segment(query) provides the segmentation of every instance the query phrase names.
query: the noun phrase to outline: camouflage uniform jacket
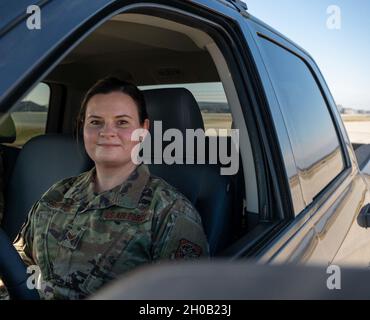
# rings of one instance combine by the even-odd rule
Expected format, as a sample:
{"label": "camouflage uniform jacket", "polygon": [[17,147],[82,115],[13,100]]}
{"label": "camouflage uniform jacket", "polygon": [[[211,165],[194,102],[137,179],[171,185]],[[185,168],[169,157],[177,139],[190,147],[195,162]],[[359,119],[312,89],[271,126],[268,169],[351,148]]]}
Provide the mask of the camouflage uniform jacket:
{"label": "camouflage uniform jacket", "polygon": [[39,266],[43,280],[46,284],[38,291],[43,299],[81,299],[94,292],[109,281],[137,266],[157,261],[161,259],[191,259],[208,255],[208,246],[199,214],[187,199],[163,180],[150,175],[147,166],[140,164],[124,183],[110,190],[98,194],[94,193],[95,168],[76,177],[68,178],[53,185],[31,209],[28,218],[16,240],[15,246],[27,264],[35,264]]}

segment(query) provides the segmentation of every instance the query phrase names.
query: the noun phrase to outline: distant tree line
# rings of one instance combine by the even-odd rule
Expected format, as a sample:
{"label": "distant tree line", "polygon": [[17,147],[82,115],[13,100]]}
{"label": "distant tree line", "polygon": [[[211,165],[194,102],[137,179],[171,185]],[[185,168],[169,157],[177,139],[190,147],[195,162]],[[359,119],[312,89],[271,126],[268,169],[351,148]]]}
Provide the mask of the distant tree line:
{"label": "distant tree line", "polygon": [[11,109],[11,112],[47,112],[48,110],[47,106],[41,105],[38,104],[32,101],[22,101],[18,103]]}
{"label": "distant tree line", "polygon": [[199,101],[198,104],[202,112],[219,113],[229,113],[230,111],[229,106],[227,103],[219,102],[205,102]]}

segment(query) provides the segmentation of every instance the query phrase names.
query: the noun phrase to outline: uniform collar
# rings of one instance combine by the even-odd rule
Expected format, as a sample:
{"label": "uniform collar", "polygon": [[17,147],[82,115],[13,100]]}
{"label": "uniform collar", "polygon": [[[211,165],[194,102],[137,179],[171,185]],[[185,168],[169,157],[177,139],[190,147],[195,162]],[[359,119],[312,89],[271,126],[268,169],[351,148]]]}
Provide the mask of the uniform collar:
{"label": "uniform collar", "polygon": [[149,179],[150,175],[149,169],[145,164],[141,164],[135,168],[135,169],[123,183],[111,189],[98,194],[94,193],[94,180],[96,175],[96,171],[95,167],[82,175],[80,177],[70,189],[65,194],[64,198],[70,198],[77,202],[84,203],[85,210],[90,209],[100,209],[112,206],[119,206],[132,209],[137,207],[143,191]]}

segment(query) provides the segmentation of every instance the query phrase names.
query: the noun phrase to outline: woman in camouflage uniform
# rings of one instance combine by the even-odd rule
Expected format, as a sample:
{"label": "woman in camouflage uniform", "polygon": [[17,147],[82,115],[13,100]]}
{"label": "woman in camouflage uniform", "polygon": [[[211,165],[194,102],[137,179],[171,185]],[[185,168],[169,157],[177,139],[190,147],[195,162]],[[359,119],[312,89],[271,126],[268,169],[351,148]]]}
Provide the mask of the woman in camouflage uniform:
{"label": "woman in camouflage uniform", "polygon": [[25,262],[30,265],[36,265],[40,268],[43,284],[40,294],[43,298],[79,299],[84,298],[120,275],[140,265],[155,262],[161,259],[190,259],[208,255],[208,246],[199,215],[190,202],[181,194],[163,180],[150,175],[147,166],[143,164],[136,166],[131,160],[131,150],[139,143],[131,140],[131,133],[138,128],[149,129],[149,122],[142,93],[135,86],[114,78],[106,78],[95,84],[88,92],[83,102],[79,115],[86,151],[95,164],[93,169],[78,176],[62,180],[51,187],[33,207],[16,241],[15,245]]}

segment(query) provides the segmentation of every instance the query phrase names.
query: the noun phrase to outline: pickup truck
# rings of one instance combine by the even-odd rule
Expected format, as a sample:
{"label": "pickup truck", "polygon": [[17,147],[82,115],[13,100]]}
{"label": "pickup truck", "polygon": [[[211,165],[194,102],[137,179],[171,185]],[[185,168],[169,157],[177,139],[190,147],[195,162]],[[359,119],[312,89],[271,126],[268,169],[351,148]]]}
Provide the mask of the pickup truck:
{"label": "pickup truck", "polygon": [[[134,83],[143,90],[149,106],[157,120],[176,119],[168,125],[180,129],[224,128],[207,137],[208,141],[232,143],[228,129],[239,131],[238,171],[231,175],[221,175],[219,170],[225,163],[185,164],[150,164],[150,171],[166,180],[186,195],[200,213],[210,246],[211,264],[219,258],[230,260],[248,258],[263,264],[282,263],[352,265],[366,267],[370,264],[370,226],[369,154],[367,146],[355,146],[362,166],[358,162],[332,95],[315,61],[306,51],[277,31],[251,15],[245,3],[238,0],[111,0],[37,1],[23,0],[0,5],[0,111],[2,115],[0,127],[4,205],[0,237],[0,270],[4,283],[13,289],[13,296],[25,298],[25,277],[21,273],[20,259],[12,250],[11,244],[23,224],[32,205],[55,181],[87,171],[92,166],[81,146],[73,138],[75,121],[83,95],[96,80],[109,74]],[[193,117],[194,105],[201,117],[201,123]],[[180,114],[180,104],[185,104],[186,115]]]}

